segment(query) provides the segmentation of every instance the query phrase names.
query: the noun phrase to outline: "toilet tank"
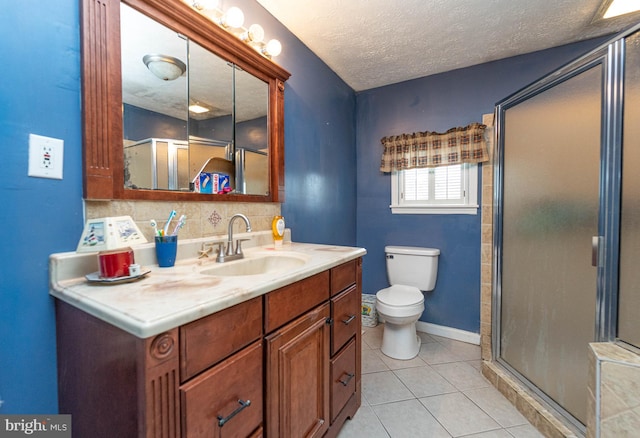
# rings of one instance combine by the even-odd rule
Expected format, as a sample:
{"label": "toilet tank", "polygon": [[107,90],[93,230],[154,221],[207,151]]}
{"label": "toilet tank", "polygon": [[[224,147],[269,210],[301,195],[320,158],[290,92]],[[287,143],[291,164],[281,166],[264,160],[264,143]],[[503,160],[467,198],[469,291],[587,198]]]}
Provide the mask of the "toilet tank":
{"label": "toilet tank", "polygon": [[413,286],[423,291],[430,291],[434,289],[436,283],[438,264],[440,249],[403,246],[386,246],[385,249],[388,280],[391,285],[402,285]]}

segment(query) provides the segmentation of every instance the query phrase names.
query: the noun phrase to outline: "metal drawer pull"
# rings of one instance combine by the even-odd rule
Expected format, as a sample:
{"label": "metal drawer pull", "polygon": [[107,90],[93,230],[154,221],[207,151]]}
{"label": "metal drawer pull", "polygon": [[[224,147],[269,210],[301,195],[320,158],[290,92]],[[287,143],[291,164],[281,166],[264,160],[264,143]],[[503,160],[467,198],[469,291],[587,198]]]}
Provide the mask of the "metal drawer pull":
{"label": "metal drawer pull", "polygon": [[350,373],[346,373],[347,377],[345,380],[339,380],[339,384],[340,382],[343,386],[347,386],[352,378],[354,377],[354,374]]}
{"label": "metal drawer pull", "polygon": [[222,427],[235,416],[248,406],[250,406],[251,402],[252,401],[248,400],[246,402],[242,400],[238,400],[238,401],[241,406],[232,412],[229,416],[225,418],[220,415],[217,416],[218,422],[218,427]]}
{"label": "metal drawer pull", "polygon": [[341,321],[346,325],[347,325],[351,322],[356,318],[356,315],[351,315],[348,319],[344,320]]}

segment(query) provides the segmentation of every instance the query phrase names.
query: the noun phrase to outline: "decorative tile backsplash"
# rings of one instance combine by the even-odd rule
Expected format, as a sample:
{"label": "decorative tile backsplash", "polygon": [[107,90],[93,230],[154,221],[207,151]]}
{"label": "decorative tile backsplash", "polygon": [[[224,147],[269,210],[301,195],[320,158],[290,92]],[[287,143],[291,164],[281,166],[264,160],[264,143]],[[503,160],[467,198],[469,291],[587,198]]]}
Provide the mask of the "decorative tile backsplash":
{"label": "decorative tile backsplash", "polygon": [[[184,213],[187,217],[185,225],[179,235],[184,238],[196,238],[223,235],[227,234],[228,221],[234,214],[239,213],[245,214],[250,220],[253,231],[263,231],[270,230],[273,216],[281,214],[281,203],[195,202],[134,201],[85,201],[87,219],[116,216],[131,216],[145,236],[149,241],[153,241],[153,230],[150,224],[150,219],[155,219],[159,226],[163,226],[171,210],[175,208],[178,217]],[[234,221],[234,232],[244,232],[245,226],[243,221]]]}

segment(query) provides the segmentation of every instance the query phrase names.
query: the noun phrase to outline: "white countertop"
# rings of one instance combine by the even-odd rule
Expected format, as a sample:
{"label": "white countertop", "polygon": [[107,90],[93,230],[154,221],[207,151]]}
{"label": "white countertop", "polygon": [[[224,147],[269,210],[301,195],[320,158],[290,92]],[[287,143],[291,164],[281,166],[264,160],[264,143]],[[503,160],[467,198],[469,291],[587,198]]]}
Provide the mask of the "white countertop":
{"label": "white countertop", "polygon": [[264,274],[247,276],[217,276],[201,274],[203,270],[239,262],[232,261],[221,264],[215,262],[215,254],[205,258],[197,258],[201,243],[224,241],[224,237],[216,238],[190,239],[178,244],[178,260],[173,268],[160,268],[155,263],[154,244],[145,244],[134,247],[135,260],[145,270],[151,271],[147,276],[132,282],[115,285],[89,282],[84,276],[98,270],[96,253],[80,254],[73,252],[50,255],[50,294],[55,297],[96,317],[141,338],[147,338],[287,285],[365,255],[367,251],[363,248],[287,242],[278,250],[270,240],[271,232],[237,233],[236,238],[252,238],[250,242],[245,242],[245,258],[249,259],[271,254],[288,255],[306,260],[304,265],[292,269]]}

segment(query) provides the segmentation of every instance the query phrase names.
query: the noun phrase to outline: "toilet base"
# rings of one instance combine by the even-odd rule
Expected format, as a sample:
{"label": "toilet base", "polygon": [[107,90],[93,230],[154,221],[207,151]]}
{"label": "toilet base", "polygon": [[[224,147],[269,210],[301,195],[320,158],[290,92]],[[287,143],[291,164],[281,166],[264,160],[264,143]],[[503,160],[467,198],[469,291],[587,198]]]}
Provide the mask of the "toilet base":
{"label": "toilet base", "polygon": [[421,344],[421,338],[417,335],[415,322],[407,324],[394,324],[387,321],[384,326],[381,350],[385,355],[394,359],[403,360],[409,360],[415,358],[418,354]]}

